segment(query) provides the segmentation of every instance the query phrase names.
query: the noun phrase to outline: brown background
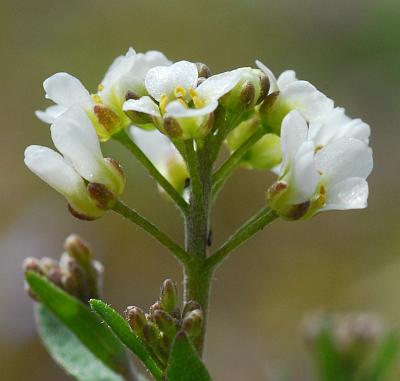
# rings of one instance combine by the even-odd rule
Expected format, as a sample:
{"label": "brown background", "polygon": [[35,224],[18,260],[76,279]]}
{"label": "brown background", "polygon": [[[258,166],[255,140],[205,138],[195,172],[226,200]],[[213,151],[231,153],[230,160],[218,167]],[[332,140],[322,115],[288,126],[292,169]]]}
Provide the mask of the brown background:
{"label": "brown background", "polygon": [[[64,200],[25,168],[22,159],[24,148],[30,144],[50,144],[48,127],[34,118],[33,111],[46,105],[41,82],[56,71],[67,71],[79,77],[93,91],[112,59],[132,45],[138,51],[157,49],[164,51],[172,60],[186,59],[205,62],[216,72],[251,64],[258,57],[278,73],[287,67],[296,69],[300,77],[309,80],[346,108],[351,115],[361,117],[372,125],[375,169],[370,179],[371,192],[370,207],[363,211],[328,213],[302,223],[277,222],[238,251],[215,276],[206,360],[215,380],[267,380],[269,374],[290,373],[295,381],[312,379],[312,368],[298,328],[305,313],[318,309],[337,311],[375,310],[394,326],[400,322],[399,150],[400,52],[400,3],[396,0],[330,0],[168,1],[157,0],[117,1],[94,0],[44,1],[0,0],[1,85],[0,122],[1,133],[0,248],[0,370],[8,381],[67,380],[66,376],[50,359],[36,337],[30,300],[24,295],[20,263],[25,256],[59,256],[64,238],[71,232],[77,232],[90,241],[107,268],[105,299],[120,310],[129,304],[148,306],[156,297],[160,282],[168,275],[181,282],[181,274],[172,257],[142,232],[111,213],[95,223],[78,222],[66,212]],[[263,203],[265,190],[272,178],[267,173],[239,170],[220,197],[213,217],[216,245]],[[104,151],[124,163],[129,177],[124,199],[178,239],[182,237],[180,221],[175,209],[158,194],[154,184],[132,158],[112,144],[107,144]]]}

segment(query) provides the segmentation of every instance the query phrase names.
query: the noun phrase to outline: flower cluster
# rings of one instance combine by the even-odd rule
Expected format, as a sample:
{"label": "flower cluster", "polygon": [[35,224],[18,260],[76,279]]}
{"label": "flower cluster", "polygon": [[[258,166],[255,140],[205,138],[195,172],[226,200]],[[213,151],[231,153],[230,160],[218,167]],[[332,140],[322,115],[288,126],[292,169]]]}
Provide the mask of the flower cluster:
{"label": "flower cluster", "polygon": [[271,170],[278,174],[278,179],[267,191],[267,202],[283,219],[306,219],[322,210],[364,208],[367,202],[368,186],[366,179],[373,168],[372,153],[369,145],[370,126],[360,120],[348,118],[343,108],[335,107],[334,102],[308,82],[297,79],[294,71],[285,71],[277,79],[265,65],[257,61],[257,68],[245,67],[214,75],[206,65],[186,61],[172,62],[159,52],[136,53],[132,48],[125,55],[118,57],[110,67],[95,94],[90,94],[78,79],[66,73],[57,73],[43,82],[47,97],[57,103],[36,114],[40,119],[51,124],[52,139],[61,155],[45,147],[31,146],[25,151],[25,162],[30,169],[66,197],[74,215],[88,219],[97,218],[113,205],[124,189],[124,176],[118,164],[112,160],[103,158],[99,142],[105,142],[122,131],[128,131],[130,137],[166,179],[185,199],[189,176],[185,155],[182,151],[182,142],[195,141],[194,147],[201,147],[206,140],[213,150],[223,140],[233,156],[241,151],[241,147],[257,136],[239,158],[238,164],[251,169]]}

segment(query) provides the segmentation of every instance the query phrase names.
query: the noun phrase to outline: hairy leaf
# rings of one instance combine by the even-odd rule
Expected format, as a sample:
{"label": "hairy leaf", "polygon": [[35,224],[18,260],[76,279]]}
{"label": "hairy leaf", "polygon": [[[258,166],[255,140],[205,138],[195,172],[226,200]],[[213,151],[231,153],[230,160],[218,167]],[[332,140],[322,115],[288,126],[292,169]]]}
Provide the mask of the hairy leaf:
{"label": "hairy leaf", "polygon": [[99,300],[91,300],[90,303],[93,309],[109,326],[120,340],[140,359],[156,380],[163,380],[163,373],[154,360],[141,339],[134,334],[126,320],[113,309],[105,303]]}
{"label": "hairy leaf", "polygon": [[189,340],[185,332],[182,331],[177,334],[172,348],[167,370],[167,381],[211,381],[211,378],[206,368],[197,353],[197,352]]}
{"label": "hairy leaf", "polygon": [[124,347],[107,326],[102,323],[101,319],[82,303],[59,288],[45,278],[33,272],[26,273],[26,279],[31,289],[39,299],[58,319],[61,323],[67,327],[86,348],[104,364],[109,368],[122,375],[130,375],[130,361],[127,353]]}

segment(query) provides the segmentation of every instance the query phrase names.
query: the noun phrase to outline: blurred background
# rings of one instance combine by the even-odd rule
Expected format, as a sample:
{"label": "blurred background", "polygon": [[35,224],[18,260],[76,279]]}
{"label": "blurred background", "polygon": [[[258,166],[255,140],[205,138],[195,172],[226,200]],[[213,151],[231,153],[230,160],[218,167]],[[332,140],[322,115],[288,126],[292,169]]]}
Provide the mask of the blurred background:
{"label": "blurred background", "polygon": [[[74,231],[91,242],[96,254],[106,266],[105,299],[120,311],[132,304],[147,307],[155,300],[162,280],[169,276],[181,283],[181,272],[171,256],[141,231],[111,213],[98,221],[87,223],[76,220],[66,211],[64,199],[27,170],[23,163],[23,149],[30,144],[51,145],[48,126],[35,119],[34,110],[47,106],[41,82],[55,72],[66,71],[80,78],[93,92],[111,61],[132,46],[138,51],[160,49],[172,60],[188,59],[207,63],[214,72],[251,65],[258,57],[277,73],[287,68],[295,68],[299,77],[309,80],[345,108],[351,116],[362,118],[372,125],[375,169],[370,179],[370,204],[367,210],[347,212],[330,212],[301,223],[277,222],[237,251],[216,274],[212,296],[206,361],[215,380],[267,380],[270,374],[290,374],[295,381],[312,379],[313,369],[299,330],[300,322],[306,313],[317,310],[340,311],[364,310],[377,312],[390,324],[400,327],[400,236],[399,232],[400,94],[400,2],[396,0],[279,0],[205,0],[201,1],[179,0],[94,0],[46,1],[0,0],[1,88],[0,114],[1,118],[0,257],[0,367],[8,381],[68,379],[47,354],[36,334],[32,313],[32,303],[24,293],[20,264],[25,256],[60,256],[64,238]],[[222,193],[212,216],[216,246],[263,204],[265,191],[272,178],[268,173],[239,170]],[[133,158],[109,142],[103,150],[123,164],[129,176],[124,199],[179,240],[183,237],[180,220],[176,209],[158,194],[155,185]]]}

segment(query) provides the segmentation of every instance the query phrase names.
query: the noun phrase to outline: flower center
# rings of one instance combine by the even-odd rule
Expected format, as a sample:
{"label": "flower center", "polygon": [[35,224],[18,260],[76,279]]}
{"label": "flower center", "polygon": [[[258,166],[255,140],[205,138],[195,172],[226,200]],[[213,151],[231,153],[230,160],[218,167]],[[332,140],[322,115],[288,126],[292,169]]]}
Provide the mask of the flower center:
{"label": "flower center", "polygon": [[160,110],[164,115],[167,105],[172,101],[177,101],[181,103],[185,108],[197,108],[195,109],[201,108],[205,106],[205,101],[200,98],[196,90],[191,87],[187,90],[181,86],[177,86],[173,92],[173,96],[165,94],[162,95],[160,99],[159,106]]}

